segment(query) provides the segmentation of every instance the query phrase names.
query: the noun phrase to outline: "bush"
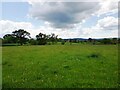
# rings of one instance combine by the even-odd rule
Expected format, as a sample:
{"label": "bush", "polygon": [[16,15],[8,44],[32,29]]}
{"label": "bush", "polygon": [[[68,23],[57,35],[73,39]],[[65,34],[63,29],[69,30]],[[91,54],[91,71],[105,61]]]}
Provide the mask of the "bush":
{"label": "bush", "polygon": [[29,41],[31,45],[37,45],[37,41],[33,39],[32,39]]}
{"label": "bush", "polygon": [[65,41],[62,41],[61,44],[64,45],[65,43]]}

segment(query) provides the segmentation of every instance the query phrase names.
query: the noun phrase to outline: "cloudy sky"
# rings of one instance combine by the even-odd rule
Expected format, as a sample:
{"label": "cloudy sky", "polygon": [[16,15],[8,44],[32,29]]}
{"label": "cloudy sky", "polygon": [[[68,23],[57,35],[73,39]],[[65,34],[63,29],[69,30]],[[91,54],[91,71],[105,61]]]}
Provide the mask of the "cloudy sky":
{"label": "cloudy sky", "polygon": [[36,35],[41,32],[44,33],[49,34],[54,33],[60,37],[61,38],[90,38],[88,37],[95,38],[103,38],[114,37],[118,37],[118,0],[99,0],[95,2],[93,1],[76,2],[70,1],[72,2],[63,2],[62,0],[58,2],[44,2],[40,0],[19,0],[19,2],[15,2],[14,0],[11,1],[7,0],[5,3],[5,1],[0,3],[0,8],[2,8],[1,13],[2,11],[2,15],[0,21],[0,25],[1,29],[0,33],[0,37],[4,36],[6,34],[12,33],[12,31],[20,29],[23,29],[31,33],[31,37],[35,38]]}

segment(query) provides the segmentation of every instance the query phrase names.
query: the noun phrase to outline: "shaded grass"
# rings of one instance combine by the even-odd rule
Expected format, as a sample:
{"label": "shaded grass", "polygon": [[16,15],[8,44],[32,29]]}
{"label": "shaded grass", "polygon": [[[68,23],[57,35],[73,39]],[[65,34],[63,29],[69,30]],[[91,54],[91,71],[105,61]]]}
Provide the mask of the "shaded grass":
{"label": "shaded grass", "polygon": [[3,70],[3,87],[10,87],[33,88],[78,88],[76,87],[83,88],[112,88],[117,87],[118,77],[118,65],[117,61],[118,59],[117,46],[113,45],[63,45],[50,45],[46,46],[23,46],[7,47],[3,47],[3,56],[2,60]]}

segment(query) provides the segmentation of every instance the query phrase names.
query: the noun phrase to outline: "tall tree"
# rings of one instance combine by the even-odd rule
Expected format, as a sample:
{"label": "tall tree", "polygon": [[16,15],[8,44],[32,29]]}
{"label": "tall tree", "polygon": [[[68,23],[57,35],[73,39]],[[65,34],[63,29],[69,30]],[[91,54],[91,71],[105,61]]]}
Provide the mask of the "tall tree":
{"label": "tall tree", "polygon": [[7,34],[3,36],[3,44],[6,43],[16,43],[16,39],[13,34]]}
{"label": "tall tree", "polygon": [[[29,38],[31,38],[30,35],[31,34],[23,29],[18,29],[20,30],[16,30],[12,32],[13,34],[16,38],[18,43],[20,43],[22,46],[25,42],[26,44],[26,42],[28,39]],[[28,38],[26,38],[27,36]]]}
{"label": "tall tree", "polygon": [[55,35],[53,32],[50,37],[50,42],[51,40],[52,44],[57,43],[58,37],[57,39],[58,35]]}
{"label": "tall tree", "polygon": [[39,45],[43,45],[47,44],[47,42],[48,36],[46,34],[40,33],[37,35],[36,36],[37,40]]}

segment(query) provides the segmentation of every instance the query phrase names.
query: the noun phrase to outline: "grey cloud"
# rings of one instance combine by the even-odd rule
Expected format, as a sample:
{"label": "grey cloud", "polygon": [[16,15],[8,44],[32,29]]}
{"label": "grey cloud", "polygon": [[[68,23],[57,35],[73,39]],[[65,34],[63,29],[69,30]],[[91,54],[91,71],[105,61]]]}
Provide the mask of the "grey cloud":
{"label": "grey cloud", "polygon": [[40,20],[46,21],[50,23],[51,25],[52,26],[56,28],[68,28],[73,27],[73,23],[74,24],[80,23],[83,20],[89,17],[93,14],[98,10],[99,10],[100,6],[98,2],[46,2],[48,3],[44,3],[42,6],[41,3],[35,3],[33,4],[31,9],[29,13],[32,17],[37,19]]}
{"label": "grey cloud", "polygon": [[110,25],[112,26],[104,27],[103,26],[104,30],[118,30],[118,25]]}

